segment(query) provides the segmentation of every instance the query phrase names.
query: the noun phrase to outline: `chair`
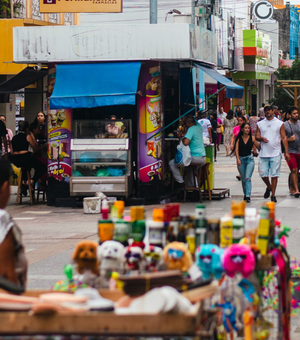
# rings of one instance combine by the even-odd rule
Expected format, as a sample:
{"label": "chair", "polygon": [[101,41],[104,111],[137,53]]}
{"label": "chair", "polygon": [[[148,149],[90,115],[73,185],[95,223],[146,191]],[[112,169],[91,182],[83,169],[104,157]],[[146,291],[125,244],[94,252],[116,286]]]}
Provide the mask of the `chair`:
{"label": "chair", "polygon": [[45,181],[40,181],[40,179],[37,183],[37,195],[36,200],[38,203],[40,194],[42,194],[43,200],[44,203],[47,199],[47,182]]}
{"label": "chair", "polygon": [[[187,191],[195,191],[199,192],[200,203],[201,202],[202,204],[202,192],[201,188],[203,185],[204,200],[205,198],[206,200],[207,194],[210,202],[211,200],[211,193],[209,179],[209,167],[210,163],[208,161],[206,164],[199,168],[199,164],[191,164],[187,167],[184,168],[184,174],[183,174],[185,186],[184,189],[184,202],[186,202],[186,199]],[[189,182],[188,178],[189,170],[190,168],[193,174],[193,186],[188,186]]]}
{"label": "chair", "polygon": [[[32,190],[31,183],[31,177],[30,173],[31,169],[22,167],[20,170],[18,182],[18,188],[16,201],[16,205],[20,204],[18,203],[22,204],[22,197],[25,196],[22,192],[22,185],[25,185],[24,181],[25,183],[27,180],[28,185],[28,189],[30,198],[30,204],[33,205],[34,203],[34,190]],[[23,178],[24,175],[24,180]]]}

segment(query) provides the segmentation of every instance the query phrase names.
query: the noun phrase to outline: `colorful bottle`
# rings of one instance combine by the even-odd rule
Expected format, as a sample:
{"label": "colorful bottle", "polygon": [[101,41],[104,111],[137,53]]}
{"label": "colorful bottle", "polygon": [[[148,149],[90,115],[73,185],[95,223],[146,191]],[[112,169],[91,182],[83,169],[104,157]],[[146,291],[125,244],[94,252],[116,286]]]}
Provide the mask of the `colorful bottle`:
{"label": "colorful bottle", "polygon": [[207,225],[206,216],[205,205],[201,204],[196,205],[195,214],[195,225],[196,243],[196,247],[197,247],[202,244],[205,244],[207,240]]}
{"label": "colorful bottle", "polygon": [[223,248],[229,247],[232,244],[233,240],[233,235],[232,218],[230,217],[225,217],[227,216],[220,218],[220,247]]}
{"label": "colorful bottle", "polygon": [[131,223],[122,219],[118,219],[120,220],[115,221],[114,226],[114,233],[113,240],[117,241],[121,243],[125,246],[129,245],[128,244],[128,238],[130,237],[131,227]]}
{"label": "colorful bottle", "polygon": [[118,210],[118,218],[121,219],[123,215],[125,207],[125,202],[123,201],[115,201],[114,204],[115,208],[116,206]]}
{"label": "colorful bottle", "polygon": [[250,243],[251,244],[255,244],[257,229],[257,212],[256,208],[246,208],[245,211],[245,236],[249,239]]}
{"label": "colorful bottle", "polygon": [[143,242],[145,236],[146,228],[145,220],[138,220],[131,223],[131,238],[136,242]]}
{"label": "colorful bottle", "polygon": [[102,202],[101,212],[102,214],[102,218],[103,220],[107,220],[109,216],[109,207],[108,203],[106,199],[105,198]]}
{"label": "colorful bottle", "polygon": [[130,208],[130,212],[131,220],[132,222],[140,220],[144,220],[145,218],[145,211],[143,206],[133,206]]}
{"label": "colorful bottle", "polygon": [[270,211],[270,223],[269,240],[269,249],[273,249],[275,246],[275,202],[269,201],[271,202],[267,202],[267,205]]}
{"label": "colorful bottle", "polygon": [[234,244],[239,242],[245,235],[244,219],[246,202],[244,201],[239,202],[233,201],[231,204],[231,211],[233,216],[232,221],[232,241]]}
{"label": "colorful bottle", "polygon": [[114,232],[114,224],[112,220],[107,219],[105,220],[100,220],[98,224],[98,232],[100,244],[106,241],[113,240]]}
{"label": "colorful bottle", "polygon": [[268,246],[270,227],[270,211],[268,207],[263,205],[260,211],[260,220],[257,235],[257,245],[261,253],[261,255],[266,255],[268,251]]}
{"label": "colorful bottle", "polygon": [[164,232],[164,222],[162,221],[147,220],[146,223],[148,239],[147,242],[150,245],[158,246],[163,248],[166,244]]}
{"label": "colorful bottle", "polygon": [[218,219],[207,219],[207,242],[208,244],[212,244],[219,245],[220,243],[220,220]]}

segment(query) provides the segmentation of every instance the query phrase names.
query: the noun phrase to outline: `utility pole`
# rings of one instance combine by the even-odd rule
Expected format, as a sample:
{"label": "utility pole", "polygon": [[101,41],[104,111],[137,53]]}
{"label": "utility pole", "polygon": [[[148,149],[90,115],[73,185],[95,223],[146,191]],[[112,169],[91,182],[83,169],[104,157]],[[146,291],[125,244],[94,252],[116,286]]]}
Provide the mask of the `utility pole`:
{"label": "utility pole", "polygon": [[157,24],[157,0],[150,0],[150,24]]}
{"label": "utility pole", "polygon": [[195,25],[195,0],[191,0],[191,24],[194,25]]}

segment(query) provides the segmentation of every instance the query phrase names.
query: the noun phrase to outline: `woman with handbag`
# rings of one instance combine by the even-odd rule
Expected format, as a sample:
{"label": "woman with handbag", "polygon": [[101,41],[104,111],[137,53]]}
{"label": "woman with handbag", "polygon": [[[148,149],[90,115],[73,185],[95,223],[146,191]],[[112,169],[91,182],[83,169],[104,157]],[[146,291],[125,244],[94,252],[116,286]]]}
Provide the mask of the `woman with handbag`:
{"label": "woman with handbag", "polygon": [[217,113],[212,113],[210,116],[210,120],[212,128],[212,138],[214,145],[214,160],[216,163],[217,149],[219,152],[219,145],[221,142],[221,134],[222,136],[221,129],[221,124],[222,124],[221,120],[218,120],[217,115]]}
{"label": "woman with handbag", "polygon": [[247,203],[251,203],[251,187],[252,189],[251,179],[255,166],[255,162],[252,153],[253,148],[257,148],[260,149],[260,145],[255,139],[251,132],[250,124],[246,122],[242,124],[239,132],[235,140],[235,143],[231,154],[235,154],[237,163],[237,167],[241,177],[243,191],[244,195],[244,199]]}

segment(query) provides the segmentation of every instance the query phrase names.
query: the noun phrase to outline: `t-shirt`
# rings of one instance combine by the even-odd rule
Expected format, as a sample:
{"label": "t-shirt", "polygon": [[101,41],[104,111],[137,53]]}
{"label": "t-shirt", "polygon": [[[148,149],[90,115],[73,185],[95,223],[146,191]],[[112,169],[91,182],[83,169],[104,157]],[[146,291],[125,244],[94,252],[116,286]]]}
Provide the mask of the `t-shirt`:
{"label": "t-shirt", "polygon": [[[235,126],[233,130],[233,135],[234,133],[235,137],[237,137],[240,131],[240,127],[241,128],[238,124],[238,126]],[[251,133],[253,133],[252,127],[251,129]]]}
{"label": "t-shirt", "polygon": [[265,118],[264,107],[261,107],[258,112],[259,113],[259,117],[262,119],[264,119]]}
{"label": "t-shirt", "polygon": [[283,123],[285,124],[284,125],[287,138],[289,138],[293,135],[295,135],[295,141],[293,142],[288,142],[288,147],[289,153],[293,153],[300,154],[300,121],[297,121],[297,122],[293,124],[288,121],[287,121]]}
{"label": "t-shirt", "polygon": [[227,115],[228,114],[224,112],[221,114],[222,113],[218,113],[218,117],[222,122],[223,125],[223,122]]}
{"label": "t-shirt", "polygon": [[205,149],[203,141],[203,130],[201,124],[196,124],[198,125],[191,126],[188,130],[185,136],[185,138],[189,139],[190,140],[190,144],[189,144],[191,152],[191,155],[195,157],[201,157],[206,155]]}
{"label": "t-shirt", "polygon": [[278,157],[281,153],[281,140],[280,129],[283,123],[276,118],[275,117],[271,120],[267,120],[266,118],[261,121],[257,123],[259,130],[260,128],[261,136],[267,138],[269,142],[267,143],[261,142],[260,158]]}
{"label": "t-shirt", "polygon": [[198,119],[198,123],[202,126],[203,134],[204,137],[210,138],[209,131],[208,133],[208,128],[212,128],[211,123],[209,119],[204,118],[199,120]]}

